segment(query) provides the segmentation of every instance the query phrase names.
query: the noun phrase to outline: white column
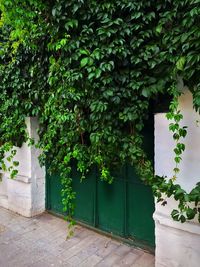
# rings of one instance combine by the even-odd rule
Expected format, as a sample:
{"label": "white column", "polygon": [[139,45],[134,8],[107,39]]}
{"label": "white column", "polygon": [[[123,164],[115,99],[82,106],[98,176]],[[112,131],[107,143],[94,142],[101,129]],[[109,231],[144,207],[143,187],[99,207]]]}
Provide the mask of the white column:
{"label": "white column", "polygon": [[[160,204],[156,204],[156,210],[154,214],[156,243],[156,267],[199,267],[200,261],[200,225],[197,221],[197,218],[190,222],[181,223],[173,221],[170,215],[171,211],[177,207],[177,202],[173,199],[167,199],[167,206],[164,207]],[[183,159],[180,165],[181,170],[179,174],[176,183],[180,184],[185,191],[189,192],[200,180],[200,115],[193,110],[192,101],[192,95],[187,89],[180,99],[180,106],[184,119],[182,123],[183,126],[188,126],[188,134],[184,141],[186,149],[182,157]],[[169,122],[164,113],[155,114],[155,174],[162,176],[172,177],[173,169],[175,164],[173,160],[174,156],[173,150],[175,146],[171,132],[169,132]]]}
{"label": "white column", "polygon": [[[21,148],[16,148],[17,152],[15,158],[16,161],[19,161],[18,174],[14,179],[9,179],[9,173],[2,173],[2,182],[0,182],[0,206],[4,207],[22,215],[27,217],[31,217],[38,214],[42,213],[45,209],[45,169],[40,167],[38,160],[38,156],[41,152],[33,146],[28,146],[27,144],[23,144]],[[38,139],[37,133],[36,131],[38,127],[37,118],[27,118],[26,121],[27,125],[27,129],[31,138]]]}

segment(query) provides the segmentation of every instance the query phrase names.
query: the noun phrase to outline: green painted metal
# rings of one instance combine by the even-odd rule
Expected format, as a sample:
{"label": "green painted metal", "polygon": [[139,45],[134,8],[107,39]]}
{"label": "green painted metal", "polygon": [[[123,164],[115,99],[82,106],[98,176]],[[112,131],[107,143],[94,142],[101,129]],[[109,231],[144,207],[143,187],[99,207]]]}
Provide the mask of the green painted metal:
{"label": "green painted metal", "polygon": [[[152,216],[154,209],[154,202],[151,190],[140,181],[135,173],[134,168],[127,164],[115,174],[115,179],[111,185],[100,180],[95,170],[90,173],[86,179],[80,182],[80,176],[74,169],[73,174],[73,188],[76,193],[75,210],[75,219],[81,222],[100,229],[115,235],[127,238],[134,241],[140,241],[146,243],[147,245],[154,246],[154,224]],[[47,209],[63,215],[61,197],[60,193],[62,186],[58,175],[47,175]]]}
{"label": "green painted metal", "polygon": [[114,175],[115,178],[112,184],[109,184],[105,182],[98,179],[98,186],[97,203],[98,223],[98,227],[103,230],[107,231],[116,235],[124,236],[124,223],[125,211],[124,207],[125,193],[125,186],[123,176],[124,168],[120,168]]}
{"label": "green painted metal", "polygon": [[73,189],[76,193],[75,206],[75,212],[74,217],[75,219],[93,226],[94,225],[95,215],[95,192],[96,188],[95,183],[96,178],[95,174],[95,170],[91,171],[88,175],[86,179],[81,182],[80,179],[80,175],[76,170],[74,166],[72,173],[73,181],[72,185]]}
{"label": "green painted metal", "polygon": [[[113,172],[114,180],[112,184],[110,185],[100,180],[97,170],[94,166],[93,170],[87,175],[89,176],[80,183],[80,175],[76,170],[75,166],[72,167],[73,188],[76,193],[75,210],[75,214],[74,216],[76,220],[115,235],[131,240],[138,244],[145,244],[153,247],[155,243],[154,236],[154,222],[152,217],[154,210],[154,201],[151,190],[148,186],[144,185],[137,176],[133,167],[126,163],[124,167],[119,168]],[[60,192],[62,187],[59,176],[58,174],[49,176],[47,173],[47,188],[46,192],[47,202],[47,209],[59,214],[63,214],[62,209],[61,196]],[[145,146],[150,156],[153,157],[153,128],[151,124],[145,131]]]}
{"label": "green painted metal", "polygon": [[154,245],[155,242],[154,237],[154,222],[152,216],[154,209],[154,201],[151,189],[143,184],[138,178],[135,173],[134,168],[130,166],[127,166],[127,237],[134,240],[135,238],[143,241],[150,245]]}
{"label": "green painted metal", "polygon": [[49,175],[47,172],[46,179],[46,208],[47,210],[51,210],[59,214],[63,214],[63,210],[61,192],[62,188],[60,176],[57,174]]}

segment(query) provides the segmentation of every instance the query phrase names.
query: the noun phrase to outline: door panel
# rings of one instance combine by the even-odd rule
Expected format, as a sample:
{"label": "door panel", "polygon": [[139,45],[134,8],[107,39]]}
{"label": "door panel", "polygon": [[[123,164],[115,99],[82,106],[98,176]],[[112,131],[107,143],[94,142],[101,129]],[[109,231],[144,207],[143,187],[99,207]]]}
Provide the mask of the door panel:
{"label": "door panel", "polygon": [[88,224],[90,225],[94,225],[95,218],[95,193],[96,175],[95,170],[91,171],[88,175],[86,179],[84,179],[81,183],[80,178],[80,174],[73,168],[72,176],[73,178],[73,182],[72,184],[74,192],[76,192],[75,207],[75,213],[74,215],[75,219]]}
{"label": "door panel", "polygon": [[124,218],[125,212],[124,199],[125,191],[124,193],[125,188],[124,177],[123,178],[124,173],[124,169],[120,169],[117,174],[116,172],[114,175],[114,180],[112,184],[111,185],[106,182],[102,181],[98,178],[98,189],[97,200],[98,222],[98,227],[101,229],[117,235],[123,236],[124,234]]}
{"label": "door panel", "polygon": [[133,167],[129,166],[127,168],[127,207],[127,234],[129,238],[133,239],[142,240],[150,245],[154,245],[154,221],[152,216],[154,211],[154,199],[152,193],[151,188],[146,186],[138,179],[136,175]]}
{"label": "door panel", "polygon": [[64,214],[63,209],[61,193],[62,187],[60,176],[58,174],[54,174],[50,175],[47,173],[46,178],[46,208],[55,212],[56,213],[60,214]]}

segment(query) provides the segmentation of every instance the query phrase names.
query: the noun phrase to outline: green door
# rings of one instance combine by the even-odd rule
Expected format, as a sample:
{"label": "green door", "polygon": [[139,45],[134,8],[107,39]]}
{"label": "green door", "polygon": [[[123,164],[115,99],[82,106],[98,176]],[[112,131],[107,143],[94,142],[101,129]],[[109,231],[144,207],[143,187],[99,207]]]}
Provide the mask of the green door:
{"label": "green door", "polygon": [[81,222],[88,224],[92,226],[94,225],[95,211],[95,192],[96,182],[95,169],[89,173],[87,177],[84,181],[80,182],[80,175],[76,170],[74,167],[72,173],[73,180],[73,184],[72,184],[74,192],[76,192],[75,207],[75,213],[74,215],[75,219]]}
{"label": "green door", "polygon": [[[73,188],[76,193],[75,208],[75,219],[91,226],[124,238],[140,245],[154,247],[154,222],[152,217],[154,210],[154,199],[150,188],[142,183],[136,174],[133,167],[128,164],[114,171],[112,176],[116,177],[111,185],[100,180],[98,173],[95,167],[88,175],[86,179],[80,182],[80,174],[73,168],[72,176],[73,178]],[[55,213],[63,214],[60,192],[62,188],[59,175],[49,175],[47,172],[47,209]],[[153,157],[153,128],[152,126],[146,131],[145,140],[145,145],[151,157]]]}
{"label": "green door", "polygon": [[[127,164],[124,167],[119,169],[115,174],[115,179],[111,185],[100,180],[95,169],[88,175],[87,179],[80,182],[80,176],[78,172],[74,170],[73,173],[73,189],[76,193],[75,208],[75,214],[74,216],[76,220],[118,236],[126,238],[129,240],[140,242],[149,246],[154,246],[154,222],[152,217],[154,210],[154,201],[151,190],[148,186],[144,185],[136,175],[133,167]],[[47,175],[47,209],[58,214],[63,214],[62,208],[61,195],[60,193],[62,188],[59,175]]]}
{"label": "green door", "polygon": [[124,222],[125,210],[124,201],[125,193],[124,172],[124,168],[120,168],[117,173],[112,173],[115,178],[112,184],[107,183],[102,181],[97,177],[98,184],[97,189],[98,190],[97,195],[97,217],[98,227],[103,230],[119,236],[124,236]]}
{"label": "green door", "polygon": [[133,239],[137,239],[143,241],[153,247],[155,241],[154,240],[154,222],[152,216],[154,209],[154,200],[151,189],[143,184],[140,180],[136,175],[133,167],[127,165],[127,234],[128,238]]}

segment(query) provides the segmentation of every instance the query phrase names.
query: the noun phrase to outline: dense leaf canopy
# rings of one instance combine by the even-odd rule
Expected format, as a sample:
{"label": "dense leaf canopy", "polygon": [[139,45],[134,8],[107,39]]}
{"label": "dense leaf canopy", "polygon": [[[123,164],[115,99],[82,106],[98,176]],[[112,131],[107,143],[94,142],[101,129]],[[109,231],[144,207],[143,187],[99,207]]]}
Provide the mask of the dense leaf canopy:
{"label": "dense leaf canopy", "polygon": [[[43,151],[40,160],[43,165],[47,161],[52,170],[57,169],[63,178],[64,187],[63,191],[65,208],[71,211],[74,195],[70,187],[70,161],[77,159],[77,167],[84,178],[92,165],[98,166],[102,180],[112,182],[111,169],[128,161],[136,167],[143,181],[152,186],[155,195],[162,201],[162,192],[169,196],[174,195],[179,202],[179,210],[172,214],[176,220],[192,219],[198,211],[197,206],[200,200],[199,185],[189,195],[172,180],[154,176],[151,162],[143,150],[143,139],[142,132],[145,122],[149,117],[153,102],[160,100],[164,101],[168,94],[173,100],[169,117],[171,120],[179,112],[176,105],[178,92],[177,80],[181,80],[188,86],[194,97],[194,107],[198,110],[200,106],[200,4],[199,0],[132,1],[126,0],[107,1],[85,0],[51,0],[47,1],[35,0],[1,0],[0,43],[0,133],[1,155],[13,145],[18,145],[28,138],[25,127],[25,116],[38,116],[40,125],[39,135],[40,139],[39,145]],[[195,202],[195,208],[191,209],[187,204],[188,201]],[[184,147],[179,145],[177,152],[183,153]],[[178,139],[185,136],[184,128]],[[178,122],[182,119],[178,115]]]}

